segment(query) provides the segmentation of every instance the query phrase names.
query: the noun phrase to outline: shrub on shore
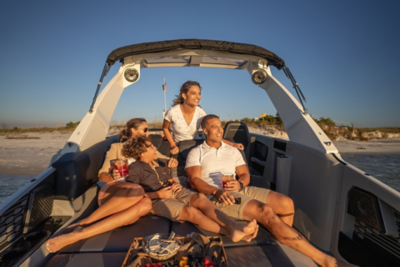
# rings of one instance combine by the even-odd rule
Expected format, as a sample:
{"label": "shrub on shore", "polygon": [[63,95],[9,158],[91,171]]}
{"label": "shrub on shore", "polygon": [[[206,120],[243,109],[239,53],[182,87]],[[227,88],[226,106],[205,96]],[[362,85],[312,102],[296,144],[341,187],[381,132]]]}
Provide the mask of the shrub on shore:
{"label": "shrub on shore", "polygon": [[78,126],[80,122],[70,122],[65,125],[67,126],[59,127],[57,126],[59,125],[55,125],[55,127],[40,127],[42,126],[36,127],[18,127],[8,128],[7,125],[3,124],[0,130],[0,134],[16,134],[32,132],[57,132],[55,131],[68,132],[73,131]]}

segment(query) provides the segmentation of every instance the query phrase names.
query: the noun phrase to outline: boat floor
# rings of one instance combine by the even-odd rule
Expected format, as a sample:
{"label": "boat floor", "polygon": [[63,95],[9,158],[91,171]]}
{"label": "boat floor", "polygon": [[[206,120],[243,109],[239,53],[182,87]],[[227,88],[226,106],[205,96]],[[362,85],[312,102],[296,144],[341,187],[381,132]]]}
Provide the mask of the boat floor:
{"label": "boat floor", "polygon": [[[187,222],[181,223],[172,222],[168,219],[152,215],[148,215],[138,220],[136,223],[107,232],[76,243],[68,246],[61,250],[48,261],[46,266],[121,266],[132,242],[135,237],[141,237],[156,233],[168,233],[172,231],[181,236],[185,236],[191,232],[195,232],[210,236],[215,236],[220,234],[208,232],[199,228],[192,224]],[[233,243],[229,237],[222,236],[222,238],[228,259],[228,265],[234,266],[316,266],[312,260],[298,252],[283,245],[276,241],[266,229],[261,226],[257,237],[249,243],[240,241],[242,242]]]}

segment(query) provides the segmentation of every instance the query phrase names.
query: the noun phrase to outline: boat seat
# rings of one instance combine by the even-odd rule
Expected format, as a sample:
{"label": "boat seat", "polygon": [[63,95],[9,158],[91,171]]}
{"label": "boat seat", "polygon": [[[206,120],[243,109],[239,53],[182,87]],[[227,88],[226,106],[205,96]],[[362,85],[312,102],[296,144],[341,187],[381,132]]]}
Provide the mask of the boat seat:
{"label": "boat seat", "polygon": [[110,267],[120,267],[123,263],[127,252],[112,252],[110,253],[76,253],[58,254],[53,257],[46,263],[45,267],[61,267],[66,266],[70,267],[83,266]]}
{"label": "boat seat", "polygon": [[224,128],[224,133],[223,138],[227,140],[232,140],[236,143],[240,143],[243,144],[245,154],[246,162],[250,162],[250,151],[251,143],[250,134],[248,128],[246,124],[242,122],[236,122],[230,121],[232,122],[227,122]]}
{"label": "boat seat", "polygon": [[204,142],[204,139],[196,139],[192,140],[188,140],[180,141],[178,147],[179,145],[179,152],[177,156],[174,156],[177,158],[178,162],[177,172],[177,176],[186,176],[185,165],[186,163],[186,159],[191,149],[195,147]]}
{"label": "boat seat", "polygon": [[72,244],[62,249],[59,253],[88,252],[127,252],[134,238],[147,236],[157,232],[162,233],[169,233],[171,228],[171,221],[165,218],[152,215],[146,215],[133,224],[118,228],[113,230]]}
{"label": "boat seat", "polygon": [[161,154],[162,154],[169,157],[170,155],[170,145],[168,141],[163,139],[163,138],[161,135],[157,134],[150,134],[150,136],[149,136],[152,141],[153,144]]}
{"label": "boat seat", "polygon": [[[225,251],[227,255],[229,266],[237,266],[256,267],[263,266],[268,267],[272,266],[279,267],[290,267],[295,266],[290,260],[280,246],[263,246],[241,247],[225,247]],[[98,252],[89,252],[87,253],[70,253],[58,254],[53,257],[47,262],[46,267],[81,266],[112,267],[122,266],[127,252],[110,252],[106,253]],[[298,266],[310,266],[302,264]]]}
{"label": "boat seat", "polygon": [[68,200],[72,201],[80,196],[88,190],[93,185],[98,181],[98,172],[103,163],[107,152],[113,143],[118,142],[118,136],[115,135],[110,137],[103,141],[96,144],[82,152],[68,153],[65,154],[52,164],[52,167],[56,169],[56,177],[54,197],[55,199]]}
{"label": "boat seat", "polygon": [[206,236],[221,236],[225,247],[238,247],[251,246],[274,245],[279,245],[275,239],[265,228],[260,225],[259,230],[257,237],[250,242],[241,241],[239,242],[233,242],[229,236],[225,236],[220,234],[207,231],[200,228],[189,222],[180,223],[172,222],[171,229],[175,233],[180,236],[185,236],[193,232],[199,233]]}
{"label": "boat seat", "polygon": [[[225,250],[227,255],[228,261],[228,266],[236,266],[257,267],[261,266],[266,267],[274,266],[278,267],[293,267],[295,266],[291,261],[286,254],[279,245],[273,246],[263,245],[265,246],[231,247],[227,247]],[[312,266],[310,265],[296,265],[299,266]]]}

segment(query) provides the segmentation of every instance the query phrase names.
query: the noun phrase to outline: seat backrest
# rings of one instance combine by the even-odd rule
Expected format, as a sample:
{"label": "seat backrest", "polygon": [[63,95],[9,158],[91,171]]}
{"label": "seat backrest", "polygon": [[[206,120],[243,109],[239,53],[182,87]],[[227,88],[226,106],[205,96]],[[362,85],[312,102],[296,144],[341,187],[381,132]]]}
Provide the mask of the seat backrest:
{"label": "seat backrest", "polygon": [[149,136],[151,139],[153,144],[161,154],[162,154],[169,157],[170,155],[170,145],[168,141],[163,139],[163,138],[161,135],[157,134],[150,134],[150,136]]}
{"label": "seat backrest", "polygon": [[248,128],[246,124],[242,122],[227,122],[224,128],[224,133],[223,138],[227,140],[232,140],[236,143],[240,143],[243,144],[244,148],[245,156],[246,156],[247,162],[249,162],[250,152],[251,143],[250,134]]}
{"label": "seat backrest", "polygon": [[177,172],[177,176],[186,176],[185,166],[187,157],[192,148],[193,148],[203,143],[205,141],[202,139],[195,139],[193,140],[186,140],[179,142],[179,153],[176,158],[177,158],[178,162]]}
{"label": "seat backrest", "polygon": [[[176,176],[188,176],[186,175],[185,166],[187,157],[190,151],[195,147],[203,143],[206,140],[200,139],[197,139],[193,140],[189,140],[181,141],[179,144],[179,153],[177,156],[178,163],[177,172]],[[244,159],[247,165],[248,162],[243,151],[240,151],[240,152]]]}
{"label": "seat backrest", "polygon": [[118,136],[116,135],[96,144],[82,152],[68,153],[65,154],[52,164],[52,167],[56,169],[56,174],[54,199],[73,200],[80,196],[90,188],[94,184],[98,181],[98,172],[104,162],[105,156],[112,144],[118,142]]}

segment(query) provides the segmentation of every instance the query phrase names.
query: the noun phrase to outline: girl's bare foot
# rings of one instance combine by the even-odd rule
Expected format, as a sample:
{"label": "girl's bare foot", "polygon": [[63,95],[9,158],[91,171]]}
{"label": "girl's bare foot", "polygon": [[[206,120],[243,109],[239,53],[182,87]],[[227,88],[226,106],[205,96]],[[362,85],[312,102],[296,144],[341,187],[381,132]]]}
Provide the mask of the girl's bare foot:
{"label": "girl's bare foot", "polygon": [[256,236],[252,237],[254,235],[255,231],[257,235],[258,227],[256,220],[254,220],[245,225],[242,224],[244,223],[236,223],[233,229],[232,228],[231,237],[233,242],[237,242],[245,238],[246,238],[245,242],[246,240],[248,242]]}
{"label": "girl's bare foot", "polygon": [[82,236],[80,232],[85,228],[78,225],[74,227],[74,229],[71,233],[65,234],[58,236],[52,238],[45,243],[45,246],[50,253],[54,253],[65,247],[78,241],[82,239]]}

